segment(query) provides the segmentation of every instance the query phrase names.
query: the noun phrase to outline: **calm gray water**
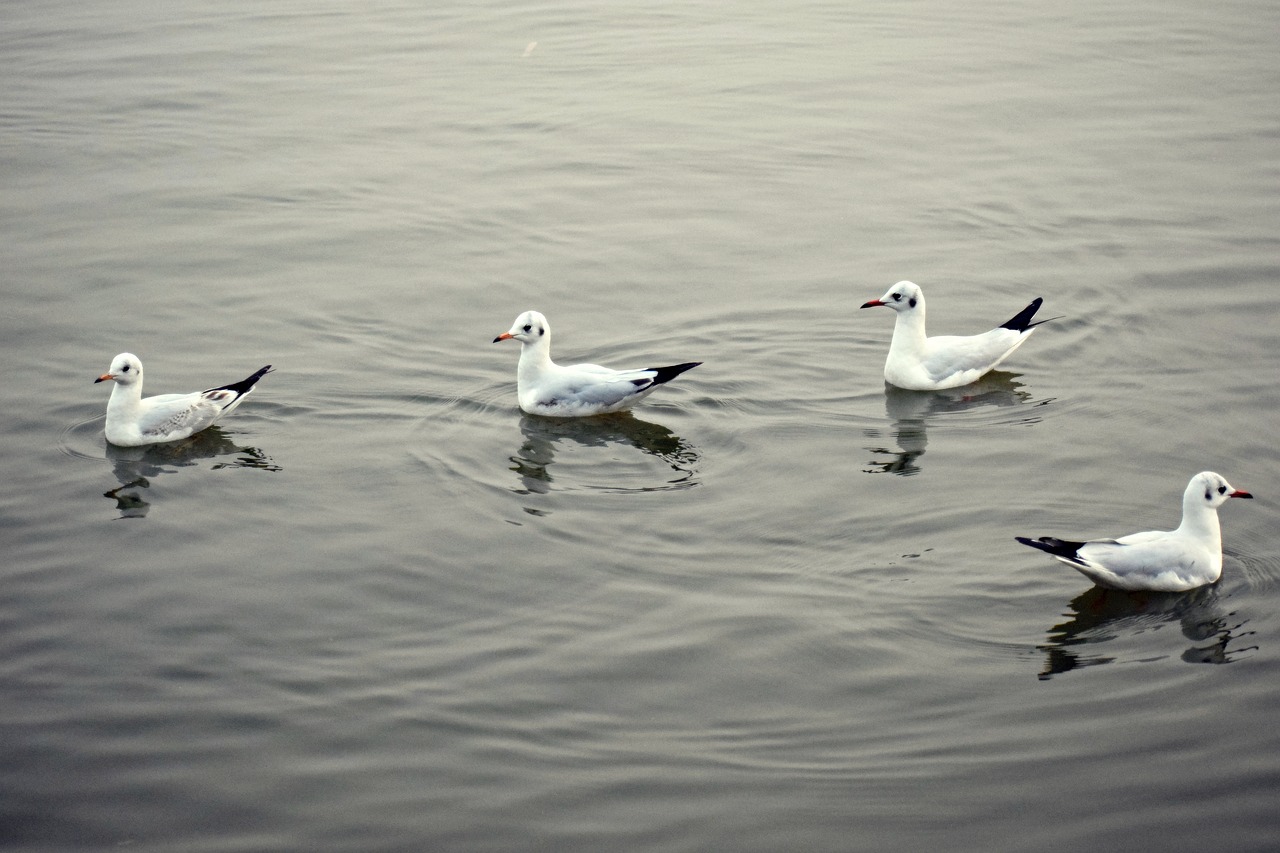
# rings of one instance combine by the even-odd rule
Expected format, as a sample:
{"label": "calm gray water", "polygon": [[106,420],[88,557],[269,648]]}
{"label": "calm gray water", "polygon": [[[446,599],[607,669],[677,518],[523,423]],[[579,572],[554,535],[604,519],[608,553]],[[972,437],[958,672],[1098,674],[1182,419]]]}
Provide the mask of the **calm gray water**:
{"label": "calm gray water", "polygon": [[[29,0],[0,9],[0,265],[5,485],[0,497],[0,847],[16,850],[906,851],[1263,850],[1280,843],[1280,545],[1277,540],[1280,277],[1280,8],[1272,3],[736,3],[80,3]],[[1259,498],[1224,506],[1225,572],[1219,585],[1185,596],[1102,595],[1073,571],[1013,542],[1014,534],[1097,536],[1175,525],[1187,478],[1212,468]],[[881,376],[892,316],[856,308],[906,277],[925,288],[932,333],[982,332],[1042,294],[1048,323],[996,374],[975,387],[937,394],[886,393]],[[529,307],[551,318],[557,359],[627,366],[704,361],[628,415],[564,423],[522,416],[515,403],[516,346],[489,342]],[[125,349],[143,358],[149,393],[196,390],[277,366],[232,418],[187,443],[126,452],[101,437],[107,387],[91,383]]]}

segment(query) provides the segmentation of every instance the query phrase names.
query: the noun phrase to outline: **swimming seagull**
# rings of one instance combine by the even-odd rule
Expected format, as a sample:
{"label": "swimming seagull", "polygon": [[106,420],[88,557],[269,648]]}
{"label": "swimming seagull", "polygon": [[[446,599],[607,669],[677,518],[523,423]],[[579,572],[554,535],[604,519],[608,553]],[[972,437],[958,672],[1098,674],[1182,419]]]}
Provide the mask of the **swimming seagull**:
{"label": "swimming seagull", "polygon": [[1048,320],[1030,322],[1043,301],[1038,296],[1023,310],[1000,326],[980,335],[927,337],[925,330],[925,301],[920,287],[909,281],[901,281],[894,285],[881,299],[868,301],[861,308],[881,306],[890,308],[898,314],[884,371],[885,380],[895,386],[910,390],[940,390],[962,386],[973,382],[996,367],[1025,341],[1039,324]]}
{"label": "swimming seagull", "polygon": [[112,380],[116,383],[108,403],[105,428],[106,439],[112,444],[120,446],[138,446],[180,440],[206,428],[231,411],[252,391],[257,381],[271,370],[271,365],[265,366],[244,380],[200,392],[158,395],[142,398],[143,367],[138,357],[130,353],[121,353],[114,358],[108,372],[96,379],[95,383]]}
{"label": "swimming seagull", "polygon": [[494,338],[494,343],[510,339],[519,340],[522,345],[517,374],[519,406],[525,413],[557,417],[579,417],[615,412],[630,408],[659,386],[701,363],[694,362],[662,367],[628,370],[615,370],[589,363],[567,366],[555,365],[550,356],[551,330],[545,317],[537,311],[527,311],[518,316],[509,331]]}
{"label": "swimming seagull", "polygon": [[1018,542],[1044,551],[1081,572],[1102,587],[1124,590],[1174,592],[1190,590],[1219,580],[1222,567],[1221,535],[1217,509],[1229,498],[1253,498],[1249,492],[1235,489],[1219,473],[1203,472],[1192,477],[1184,493],[1182,522],[1176,530],[1140,532],[1114,539],[1068,541],[1050,537],[1031,538],[1015,537]]}

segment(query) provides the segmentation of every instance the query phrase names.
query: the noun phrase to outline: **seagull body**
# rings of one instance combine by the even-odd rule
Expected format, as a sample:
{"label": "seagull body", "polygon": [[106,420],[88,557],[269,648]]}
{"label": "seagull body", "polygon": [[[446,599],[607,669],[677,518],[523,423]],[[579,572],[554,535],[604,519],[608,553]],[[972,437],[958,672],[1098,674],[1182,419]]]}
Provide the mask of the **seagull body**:
{"label": "seagull body", "polygon": [[628,409],[658,387],[701,363],[695,362],[663,367],[629,370],[616,370],[588,363],[567,366],[555,365],[550,356],[551,331],[546,318],[537,311],[527,311],[518,317],[509,331],[495,338],[494,342],[512,339],[520,341],[522,345],[517,374],[518,400],[521,409],[530,414],[558,417],[578,417],[609,413]]}
{"label": "seagull body", "polygon": [[881,299],[866,302],[861,308],[881,306],[891,308],[896,314],[895,326],[884,371],[885,380],[895,386],[910,390],[926,391],[948,389],[970,384],[999,365],[1022,344],[1042,321],[1032,322],[1032,318],[1043,302],[1039,296],[1014,317],[995,329],[975,336],[945,336],[927,337],[925,329],[925,302],[921,289],[909,280],[896,283]]}
{"label": "seagull body", "polygon": [[113,445],[129,447],[161,443],[183,439],[208,427],[235,408],[253,389],[257,381],[272,369],[269,364],[241,381],[199,392],[142,397],[143,370],[140,360],[132,353],[121,353],[115,357],[108,372],[96,379],[94,383],[109,380],[116,382],[107,406],[105,433],[107,440]]}
{"label": "seagull body", "polygon": [[1081,572],[1102,587],[1132,591],[1181,592],[1215,582],[1221,576],[1222,562],[1221,535],[1217,509],[1229,498],[1253,498],[1250,493],[1235,489],[1221,476],[1212,472],[1202,472],[1191,479],[1184,494],[1182,522],[1176,530],[1139,532],[1115,539],[1069,541],[1048,537],[1035,538],[1015,537],[1018,542],[1044,551]]}

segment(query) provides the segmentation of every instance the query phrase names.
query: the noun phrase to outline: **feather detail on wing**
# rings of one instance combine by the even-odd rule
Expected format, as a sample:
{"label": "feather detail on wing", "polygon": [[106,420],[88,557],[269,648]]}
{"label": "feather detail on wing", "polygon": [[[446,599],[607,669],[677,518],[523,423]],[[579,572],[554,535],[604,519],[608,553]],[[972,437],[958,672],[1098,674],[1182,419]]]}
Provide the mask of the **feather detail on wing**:
{"label": "feather detail on wing", "polygon": [[1134,540],[1127,537],[1117,540],[1100,540],[1087,542],[1078,552],[1079,559],[1088,565],[1100,567],[1118,575],[1141,574],[1157,574],[1165,571],[1186,572],[1198,568],[1196,564],[1200,555],[1188,552],[1184,542],[1171,540],[1167,535],[1161,538],[1143,538]]}
{"label": "feather detail on wing", "polygon": [[200,393],[181,395],[160,395],[142,400],[145,409],[138,421],[139,432],[147,436],[170,436],[174,438],[182,438],[208,427],[223,413],[225,407],[240,395],[222,388]]}
{"label": "feather detail on wing", "polygon": [[652,386],[655,373],[646,370],[614,371],[594,365],[573,365],[551,381],[544,382],[539,388],[537,403],[540,407],[555,408],[606,408],[618,405]]}
{"label": "feather detail on wing", "polygon": [[970,372],[976,373],[975,378],[991,369],[1016,349],[1027,336],[1023,333],[1003,328],[997,328],[980,335],[970,336],[940,336],[927,338],[923,366],[932,380],[940,381],[950,376]]}

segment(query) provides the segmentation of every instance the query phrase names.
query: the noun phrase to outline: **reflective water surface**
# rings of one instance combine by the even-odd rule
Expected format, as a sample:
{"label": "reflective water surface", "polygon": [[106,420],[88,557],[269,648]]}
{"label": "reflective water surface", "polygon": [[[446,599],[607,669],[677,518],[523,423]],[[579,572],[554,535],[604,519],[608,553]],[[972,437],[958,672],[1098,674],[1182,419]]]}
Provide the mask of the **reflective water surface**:
{"label": "reflective water surface", "polygon": [[[1280,691],[1280,459],[1274,438],[1280,329],[1280,68],[1273,49],[1280,8],[1258,2],[960,6],[935,2],[682,4],[86,4],[33,0],[0,11],[0,269],[6,488],[0,494],[5,561],[0,592],[0,848],[19,850],[1252,850],[1275,847]],[[1111,594],[1013,540],[1014,535],[1103,536],[1175,525],[1186,479],[1210,468],[1257,497],[1223,507],[1225,574],[1215,587],[1180,596]],[[929,394],[885,388],[881,374],[892,322],[857,307],[903,278],[925,289],[933,334],[979,333],[1043,295],[1048,322],[997,372],[971,387]],[[556,359],[618,366],[703,361],[630,413],[568,423],[523,415],[515,404],[515,350],[489,344],[524,309],[542,310],[557,327]],[[92,382],[121,350],[146,361],[148,394],[200,390],[275,364],[247,402],[217,427],[172,446],[118,450],[101,437],[107,390]]]}

